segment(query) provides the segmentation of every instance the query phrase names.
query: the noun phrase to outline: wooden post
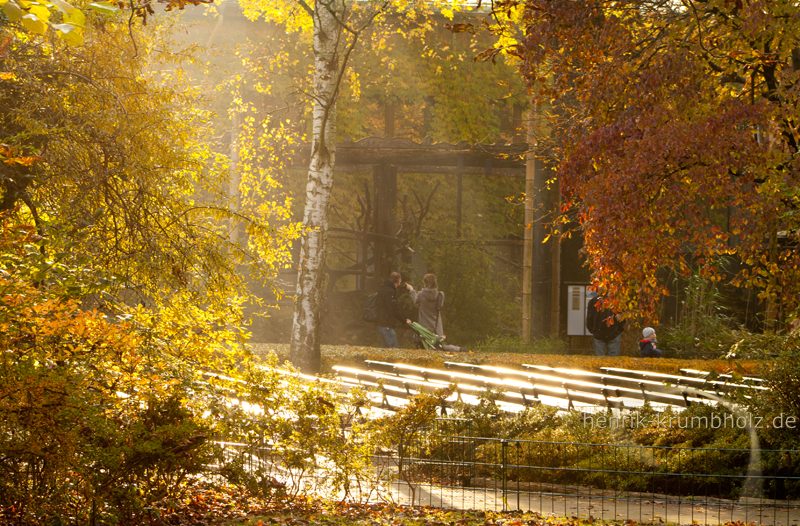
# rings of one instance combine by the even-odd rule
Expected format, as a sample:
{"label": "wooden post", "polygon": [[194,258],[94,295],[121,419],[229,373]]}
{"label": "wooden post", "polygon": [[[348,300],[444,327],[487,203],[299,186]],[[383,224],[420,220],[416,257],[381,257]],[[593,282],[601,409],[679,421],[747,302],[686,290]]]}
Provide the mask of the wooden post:
{"label": "wooden post", "polygon": [[[551,293],[550,302],[551,306],[550,329],[551,336],[558,337],[560,332],[560,300],[561,280],[560,276],[561,264],[561,251],[560,236],[555,231],[551,237]],[[553,206],[556,215],[560,214],[560,180],[556,179],[553,200],[552,198]]]}
{"label": "wooden post", "polygon": [[534,102],[529,114],[529,121],[527,129],[528,151],[526,155],[525,211],[524,216],[525,226],[523,244],[523,269],[522,292],[522,338],[524,343],[529,344],[531,340],[531,300],[532,278],[534,205],[533,201],[535,190],[534,182],[536,173],[535,164],[535,121],[537,113],[536,103]]}
{"label": "wooden post", "polygon": [[395,105],[387,102],[384,109],[384,136],[390,138],[395,136]]}
{"label": "wooden post", "polygon": [[[549,280],[551,267],[550,246],[544,242],[546,237],[546,231],[543,221],[543,216],[549,209],[549,199],[546,200],[548,175],[545,167],[541,161],[535,161],[532,185],[532,231],[531,292],[530,323],[532,337],[542,337],[549,334],[550,328],[548,321],[550,313],[550,299],[551,288]],[[534,107],[534,118],[537,119],[538,107]],[[538,128],[538,122],[533,128]]]}
{"label": "wooden post", "polygon": [[[396,232],[395,211],[397,196],[397,170],[395,166],[385,165],[375,165],[373,169],[373,176],[375,196],[374,201],[374,216],[373,225],[375,233],[385,236],[394,236]],[[374,243],[374,260],[375,278],[378,285],[385,279],[387,279],[392,270],[392,261],[394,257],[394,247],[392,242],[385,239],[376,239]]]}
{"label": "wooden post", "polygon": [[462,181],[463,159],[463,154],[458,154],[457,177],[457,181],[456,224],[456,238],[461,239],[462,206]]}

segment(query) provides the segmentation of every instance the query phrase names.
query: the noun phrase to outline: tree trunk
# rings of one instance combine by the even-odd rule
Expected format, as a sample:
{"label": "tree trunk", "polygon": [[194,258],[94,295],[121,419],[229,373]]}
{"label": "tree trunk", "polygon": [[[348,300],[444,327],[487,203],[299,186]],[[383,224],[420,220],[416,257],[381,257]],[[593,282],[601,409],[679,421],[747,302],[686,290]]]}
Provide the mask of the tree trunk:
{"label": "tree trunk", "polygon": [[522,322],[521,327],[523,344],[531,344],[531,296],[533,273],[532,263],[533,259],[533,237],[535,178],[535,128],[538,107],[536,102],[532,101],[532,108],[529,112],[529,118],[527,128],[528,151],[526,155],[526,178],[524,220],[525,226],[523,244],[522,306]]}
{"label": "tree trunk", "polygon": [[327,239],[328,213],[334,174],[336,119],[335,99],[339,57],[337,46],[341,37],[341,27],[330,10],[341,12],[339,0],[329,3],[317,2],[313,13],[314,25],[313,41],[315,66],[312,149],[307,185],[305,209],[303,223],[307,231],[301,240],[301,246],[290,352],[290,362],[304,373],[311,374],[319,372],[320,364],[320,319]]}

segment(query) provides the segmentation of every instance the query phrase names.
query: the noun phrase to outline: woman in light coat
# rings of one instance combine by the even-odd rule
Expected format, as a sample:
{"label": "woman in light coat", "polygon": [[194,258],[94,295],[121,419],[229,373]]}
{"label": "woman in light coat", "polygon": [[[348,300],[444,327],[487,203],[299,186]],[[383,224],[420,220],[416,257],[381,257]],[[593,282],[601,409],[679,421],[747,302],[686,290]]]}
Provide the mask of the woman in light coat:
{"label": "woman in light coat", "polygon": [[418,323],[425,328],[435,333],[441,338],[443,335],[443,327],[440,312],[444,302],[444,293],[439,291],[436,276],[433,274],[429,273],[424,276],[423,281],[424,288],[418,292],[414,290],[410,291],[411,300],[419,307],[419,316]]}
{"label": "woman in light coat", "polygon": [[[424,288],[419,291],[411,290],[410,295],[412,300],[419,308],[419,314],[418,323],[425,328],[433,332],[439,337],[444,338],[441,311],[444,301],[444,293],[438,290],[437,278],[434,274],[428,273],[423,278],[423,282]],[[444,350],[450,352],[459,352],[465,350],[461,347],[450,345],[443,345]]]}

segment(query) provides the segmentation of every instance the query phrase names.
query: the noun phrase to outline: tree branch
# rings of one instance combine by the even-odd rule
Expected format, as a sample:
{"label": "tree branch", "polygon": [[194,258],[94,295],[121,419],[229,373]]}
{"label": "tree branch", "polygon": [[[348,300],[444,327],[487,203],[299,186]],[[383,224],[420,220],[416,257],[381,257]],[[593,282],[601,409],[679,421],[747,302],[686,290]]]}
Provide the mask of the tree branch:
{"label": "tree branch", "polygon": [[314,12],[310,6],[309,6],[305,0],[298,0],[299,5],[313,18],[314,16]]}

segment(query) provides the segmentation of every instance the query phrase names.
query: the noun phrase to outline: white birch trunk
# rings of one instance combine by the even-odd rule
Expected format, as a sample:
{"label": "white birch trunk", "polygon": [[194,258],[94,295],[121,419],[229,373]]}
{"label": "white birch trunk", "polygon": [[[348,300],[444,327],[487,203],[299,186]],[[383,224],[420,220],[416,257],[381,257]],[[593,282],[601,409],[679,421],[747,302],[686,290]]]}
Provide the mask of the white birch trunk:
{"label": "white birch trunk", "polygon": [[[341,29],[335,18],[321,0],[317,1],[314,11],[314,31],[313,40],[315,65],[312,149],[306,193],[306,200],[303,224],[309,231],[301,240],[301,246],[289,361],[303,372],[313,374],[319,372],[320,362],[320,319],[327,239],[328,213],[334,174],[336,119],[335,103],[336,81],[339,64],[338,47]],[[331,0],[330,8],[338,12],[339,0]]]}

